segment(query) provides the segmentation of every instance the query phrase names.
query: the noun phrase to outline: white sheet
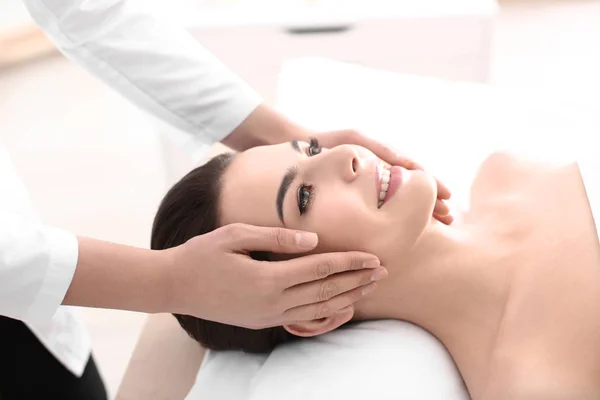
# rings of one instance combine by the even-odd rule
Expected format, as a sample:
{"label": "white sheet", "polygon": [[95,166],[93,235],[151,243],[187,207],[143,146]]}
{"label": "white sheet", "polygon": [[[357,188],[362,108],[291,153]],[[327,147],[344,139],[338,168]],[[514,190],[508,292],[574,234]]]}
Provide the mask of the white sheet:
{"label": "white sheet", "polygon": [[351,328],[340,329],[319,337],[278,348],[268,356],[256,356],[234,353],[209,353],[202,367],[196,383],[187,399],[241,399],[255,400],[276,399],[297,400],[324,399],[433,399],[456,400],[468,399],[467,392],[452,360],[442,345],[430,334],[415,326],[405,322],[385,320],[361,323]]}
{"label": "white sheet", "polygon": [[[452,83],[370,70],[362,67],[321,60],[297,60],[286,65],[282,74],[278,103],[281,110],[297,121],[318,130],[353,127],[391,144],[423,163],[452,189],[456,208],[468,207],[469,186],[479,164],[492,151],[502,148],[544,154],[552,153],[557,157],[571,157],[575,154],[586,161],[582,169],[596,218],[600,218],[600,182],[594,148],[584,146],[600,131],[600,118],[597,113],[578,108],[568,109],[550,95],[494,90],[482,85]],[[321,337],[278,348],[269,356],[253,356],[237,353],[209,353],[200,371],[196,384],[188,396],[189,400],[212,399],[260,400],[281,399],[403,399],[448,400],[469,398],[457,371],[444,347],[426,332],[412,325],[397,321],[376,321],[359,324],[352,328],[335,331]]]}

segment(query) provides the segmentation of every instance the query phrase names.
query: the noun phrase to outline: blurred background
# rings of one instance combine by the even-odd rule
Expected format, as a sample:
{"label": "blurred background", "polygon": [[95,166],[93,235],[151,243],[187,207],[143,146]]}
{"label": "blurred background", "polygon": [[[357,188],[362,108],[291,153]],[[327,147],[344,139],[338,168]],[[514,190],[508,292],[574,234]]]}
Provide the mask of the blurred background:
{"label": "blurred background", "polygon": [[[309,56],[326,57],[379,69],[503,87],[535,89],[564,100],[600,110],[600,0],[209,0],[138,0],[140,7],[151,9],[187,29],[216,56],[254,87],[271,106],[276,104],[277,76],[285,60]],[[8,149],[44,221],[81,234],[148,248],[150,227],[156,206],[169,185],[194,162],[160,134],[171,129],[135,108],[77,66],[65,60],[33,24],[19,0],[0,1],[0,140]],[[114,397],[146,315],[137,313],[86,309],[84,313],[91,333],[96,360],[110,392]],[[206,151],[220,151],[218,146]]]}

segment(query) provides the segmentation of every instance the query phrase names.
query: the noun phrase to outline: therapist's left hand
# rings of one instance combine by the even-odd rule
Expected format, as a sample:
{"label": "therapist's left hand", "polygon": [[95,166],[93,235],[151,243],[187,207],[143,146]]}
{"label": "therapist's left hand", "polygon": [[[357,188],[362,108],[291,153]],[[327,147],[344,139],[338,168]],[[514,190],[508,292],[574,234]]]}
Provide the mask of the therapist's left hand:
{"label": "therapist's left hand", "polygon": [[[348,129],[315,134],[314,135],[323,147],[330,148],[344,144],[349,144],[358,145],[367,148],[377,156],[386,162],[392,165],[397,165],[409,170],[423,170],[422,166],[408,157],[400,154],[391,148],[376,140],[370,138],[362,134],[355,130]],[[437,185],[437,200],[434,208],[433,215],[436,219],[443,223],[448,225],[452,223],[453,218],[450,214],[450,210],[447,204],[443,200],[448,200],[451,196],[451,192],[443,183],[436,179]]]}

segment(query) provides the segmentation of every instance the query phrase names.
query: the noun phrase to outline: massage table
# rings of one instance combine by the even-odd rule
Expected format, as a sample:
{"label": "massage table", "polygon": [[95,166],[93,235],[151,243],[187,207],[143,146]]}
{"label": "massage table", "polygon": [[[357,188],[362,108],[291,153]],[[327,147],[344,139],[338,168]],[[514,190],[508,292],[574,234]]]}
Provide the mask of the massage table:
{"label": "massage table", "polygon": [[[291,60],[284,64],[278,81],[277,107],[293,120],[318,131],[352,127],[389,144],[417,160],[452,189],[453,195],[451,206],[457,216],[468,206],[469,185],[479,164],[496,149],[507,149],[532,155],[552,153],[554,157],[570,157],[576,153],[581,160],[590,203],[599,204],[600,197],[594,148],[586,144],[600,132],[600,115],[591,108],[562,98],[554,98],[552,93],[539,93],[495,88],[485,85],[452,82],[374,70],[351,64],[311,58]],[[398,321],[369,321],[317,337],[282,346],[268,355],[253,355],[234,352],[204,352],[183,332],[171,315],[150,316],[130,363],[117,398],[122,399],[177,399],[185,397],[190,400],[221,399],[229,400],[312,399],[406,399],[457,400],[468,399],[468,394],[453,361],[443,346],[427,332],[409,323]],[[596,206],[594,214],[597,221],[599,216]]]}

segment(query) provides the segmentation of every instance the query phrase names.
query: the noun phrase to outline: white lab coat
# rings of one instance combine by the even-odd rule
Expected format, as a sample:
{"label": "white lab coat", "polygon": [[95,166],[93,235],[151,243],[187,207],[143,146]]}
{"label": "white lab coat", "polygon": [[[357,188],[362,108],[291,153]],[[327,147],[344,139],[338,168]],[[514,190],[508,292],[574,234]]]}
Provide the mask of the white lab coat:
{"label": "white lab coat", "polygon": [[26,191],[13,166],[5,149],[0,144],[0,314],[10,317],[23,320],[49,351],[75,375],[81,376],[90,354],[90,340],[81,318],[74,309],[67,307],[59,307],[68,288],[75,270],[78,254],[78,244],[75,236],[62,230],[43,225],[34,211]]}
{"label": "white lab coat", "polygon": [[[67,57],[82,66],[137,105],[181,130],[178,142],[188,148],[220,141],[244,120],[262,101],[259,95],[226,68],[183,29],[161,21],[143,10],[135,9],[126,0],[24,0],[25,5],[36,22]],[[77,239],[73,234],[43,225],[30,208],[25,191],[12,166],[4,149],[0,148],[0,292],[0,314],[24,321],[54,356],[77,376],[81,375],[90,354],[90,341],[81,319],[73,308],[60,306],[74,274],[78,255]]]}

